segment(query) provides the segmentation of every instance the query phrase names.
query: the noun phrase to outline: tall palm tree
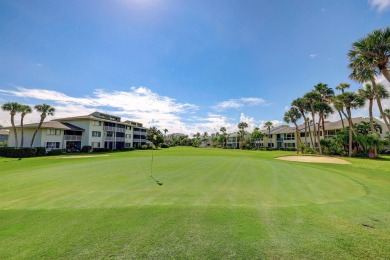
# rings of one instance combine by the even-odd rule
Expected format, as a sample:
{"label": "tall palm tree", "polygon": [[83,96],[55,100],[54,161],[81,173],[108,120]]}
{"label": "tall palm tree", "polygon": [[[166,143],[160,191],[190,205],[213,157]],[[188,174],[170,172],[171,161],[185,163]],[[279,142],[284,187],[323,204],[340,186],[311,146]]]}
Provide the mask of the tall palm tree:
{"label": "tall palm tree", "polygon": [[15,147],[18,147],[18,140],[16,128],[14,120],[14,118],[16,114],[20,109],[20,104],[16,102],[6,102],[8,103],[4,103],[1,107],[3,111],[5,111],[10,112],[11,120],[11,124],[13,128],[14,135],[15,141]]}
{"label": "tall palm tree", "polygon": [[329,88],[327,84],[321,83],[319,83],[313,88],[320,94],[320,98],[319,102],[323,104],[318,104],[319,115],[322,127],[323,139],[325,136],[325,130],[326,132],[325,125],[325,115],[333,113],[333,111],[329,105],[331,102],[333,95],[334,97],[334,92],[332,88]]}
{"label": "tall palm tree", "polygon": [[305,94],[304,97],[308,102],[309,103],[312,116],[313,124],[314,131],[315,141],[318,145],[319,149],[319,153],[322,154],[322,149],[321,147],[319,133],[317,132],[315,118],[316,112],[318,112],[316,109],[316,105],[319,101],[321,97],[319,93],[315,91],[312,91]]}
{"label": "tall palm tree", "polygon": [[349,157],[353,156],[352,155],[352,140],[353,124],[352,120],[351,109],[354,109],[359,108],[364,106],[365,102],[364,98],[357,94],[352,92],[345,92],[341,94],[337,96],[337,97],[346,109],[348,117],[349,129]]}
{"label": "tall palm tree", "polygon": [[381,72],[386,79],[390,82],[389,60],[390,58],[390,27],[386,27],[388,28],[375,30],[371,33],[370,33],[365,37],[357,41],[352,44],[352,48],[348,54],[350,61],[358,59],[362,59],[372,67]]}
{"label": "tall palm tree", "polygon": [[[390,122],[390,109],[385,109],[384,112],[384,116],[387,117],[387,118]],[[383,118],[382,115],[381,118]]]}
{"label": "tall palm tree", "polygon": [[[390,125],[388,119],[384,115],[384,113],[379,95],[377,95],[376,88],[377,85],[375,81],[375,77],[378,73],[377,70],[377,66],[373,63],[372,58],[373,57],[369,58],[367,52],[369,52],[364,45],[364,41],[360,42],[354,43],[354,47],[348,54],[350,62],[348,66],[352,71],[349,77],[357,82],[362,83],[370,82],[376,94],[376,99],[379,111],[384,120],[388,130],[390,131]],[[382,71],[382,73],[387,71],[388,73],[387,68]],[[390,53],[389,49],[387,53]]]}
{"label": "tall palm tree", "polygon": [[21,114],[21,141],[20,146],[23,147],[24,141],[24,126],[23,121],[24,123],[24,117],[28,114],[32,113],[32,108],[30,106],[26,105],[21,105],[18,112],[22,113]]}
{"label": "tall palm tree", "polygon": [[293,123],[295,126],[295,136],[296,144],[297,154],[299,154],[300,146],[300,140],[299,131],[298,127],[297,122],[302,116],[302,115],[296,107],[291,107],[284,115],[284,121],[287,123]]}
{"label": "tall palm tree", "polygon": [[[307,149],[307,125],[308,121],[306,116],[305,113],[310,111],[310,109],[307,102],[304,98],[298,98],[294,100],[293,100],[291,105],[297,108],[302,116],[304,121],[305,127],[305,135],[304,139],[305,145],[305,153]],[[311,134],[309,131],[309,133],[311,139]],[[313,141],[312,144],[313,146]]]}
{"label": "tall palm tree", "polygon": [[226,131],[227,131],[225,127],[221,127],[220,130],[222,133],[223,138],[223,142],[222,146],[225,147],[226,145]]}
{"label": "tall palm tree", "polygon": [[167,131],[168,133],[168,129],[164,129],[163,131],[164,131],[165,138],[166,136]]}
{"label": "tall palm tree", "polygon": [[36,130],[34,132],[31,142],[30,147],[32,147],[37,133],[41,127],[44,121],[47,116],[54,116],[55,110],[55,108],[47,104],[41,104],[43,105],[38,105],[34,106],[34,109],[39,112],[41,113],[40,118],[41,118]]}
{"label": "tall palm tree", "polygon": [[249,125],[245,122],[240,122],[238,125],[239,131],[240,145],[240,149],[244,148],[243,147],[243,143],[245,138],[245,130],[248,126]]}
{"label": "tall palm tree", "polygon": [[389,93],[386,89],[382,84],[377,84],[376,89],[376,91],[374,91],[374,90],[373,86],[369,84],[365,84],[365,87],[363,88],[358,89],[358,94],[369,101],[369,114],[370,122],[371,134],[375,133],[374,125],[373,108],[373,102],[376,97],[377,96],[375,92],[376,92],[378,92],[378,95],[381,99],[385,99],[389,98]]}
{"label": "tall palm tree", "polygon": [[273,123],[270,121],[268,121],[263,125],[267,128],[268,132],[268,147],[270,147],[271,139],[271,128],[273,128]]}

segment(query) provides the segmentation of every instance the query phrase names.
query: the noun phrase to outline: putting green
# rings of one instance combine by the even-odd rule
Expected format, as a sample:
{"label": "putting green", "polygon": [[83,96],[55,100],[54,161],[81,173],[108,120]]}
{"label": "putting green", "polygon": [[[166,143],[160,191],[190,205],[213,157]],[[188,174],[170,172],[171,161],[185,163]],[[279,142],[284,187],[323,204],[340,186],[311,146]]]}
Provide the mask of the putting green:
{"label": "putting green", "polygon": [[0,175],[1,187],[0,209],[45,209],[68,208],[119,208],[148,205],[181,205],[266,208],[296,206],[339,202],[359,198],[366,194],[364,188],[358,183],[344,175],[317,167],[296,163],[257,158],[209,156],[167,156],[155,157],[153,168],[153,176],[165,185],[159,187],[150,177],[151,158],[148,153],[143,157],[111,157],[88,158],[81,160],[54,159],[44,167],[31,167]]}

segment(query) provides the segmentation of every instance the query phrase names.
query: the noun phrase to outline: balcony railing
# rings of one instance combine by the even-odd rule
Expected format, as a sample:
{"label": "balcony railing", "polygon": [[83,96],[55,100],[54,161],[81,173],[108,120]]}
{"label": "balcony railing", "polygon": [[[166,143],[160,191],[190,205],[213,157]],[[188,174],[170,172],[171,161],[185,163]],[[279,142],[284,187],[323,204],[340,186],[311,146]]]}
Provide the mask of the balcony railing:
{"label": "balcony railing", "polygon": [[133,142],[146,142],[146,139],[133,139]]}
{"label": "balcony railing", "polygon": [[125,128],[119,128],[117,126],[115,131],[117,132],[121,132],[124,133],[125,132]]}
{"label": "balcony railing", "polygon": [[124,142],[125,140],[125,138],[123,137],[116,137],[115,141],[116,140],[118,142]]}
{"label": "balcony railing", "polygon": [[80,141],[82,140],[82,136],[80,135],[64,135],[64,140],[67,141]]}
{"label": "balcony railing", "polygon": [[136,131],[134,131],[133,134],[138,135],[146,135],[146,132]]}
{"label": "balcony railing", "polygon": [[278,143],[279,142],[281,142],[285,139],[281,138],[277,138]]}
{"label": "balcony railing", "polygon": [[115,140],[114,137],[106,136],[104,137],[104,141],[114,141]]}
{"label": "balcony railing", "polygon": [[104,126],[103,129],[105,131],[115,131],[116,127],[110,126]]}

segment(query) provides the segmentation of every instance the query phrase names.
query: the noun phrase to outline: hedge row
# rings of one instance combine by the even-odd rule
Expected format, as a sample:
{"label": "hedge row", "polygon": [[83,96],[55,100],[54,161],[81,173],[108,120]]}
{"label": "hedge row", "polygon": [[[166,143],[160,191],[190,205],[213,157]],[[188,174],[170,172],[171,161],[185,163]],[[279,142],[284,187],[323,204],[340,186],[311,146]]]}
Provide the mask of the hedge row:
{"label": "hedge row", "polygon": [[34,148],[24,148],[6,147],[0,147],[0,156],[14,158],[20,158],[33,157],[38,156],[37,153],[38,149]]}

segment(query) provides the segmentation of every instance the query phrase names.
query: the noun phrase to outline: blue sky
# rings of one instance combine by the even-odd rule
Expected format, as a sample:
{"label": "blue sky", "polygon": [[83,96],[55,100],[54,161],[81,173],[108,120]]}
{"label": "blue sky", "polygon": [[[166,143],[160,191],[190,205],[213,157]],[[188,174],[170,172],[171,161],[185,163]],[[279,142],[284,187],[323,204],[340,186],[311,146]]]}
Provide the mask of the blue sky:
{"label": "blue sky", "polygon": [[[199,131],[215,132],[223,125],[233,132],[240,119],[247,122],[252,126],[261,126],[264,121],[281,122],[285,110],[294,99],[304,94],[320,81],[334,87],[342,82],[352,83],[352,91],[360,86],[348,79],[347,53],[352,43],[373,30],[388,26],[390,21],[390,0],[364,0],[322,1],[300,0],[261,1],[243,0],[238,1],[122,0],[100,1],[10,1],[0,0],[0,102],[15,101],[32,105],[46,102],[57,108],[56,117],[86,114],[97,110],[120,115],[124,118],[137,120],[148,126],[154,125],[160,128],[167,128],[170,133],[177,132],[193,133]],[[0,124],[9,125],[9,115],[1,111]],[[26,118],[28,122],[38,121],[39,115],[35,113]]]}

